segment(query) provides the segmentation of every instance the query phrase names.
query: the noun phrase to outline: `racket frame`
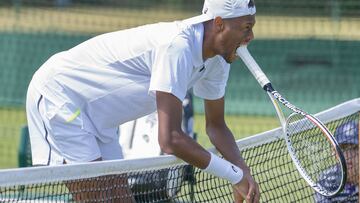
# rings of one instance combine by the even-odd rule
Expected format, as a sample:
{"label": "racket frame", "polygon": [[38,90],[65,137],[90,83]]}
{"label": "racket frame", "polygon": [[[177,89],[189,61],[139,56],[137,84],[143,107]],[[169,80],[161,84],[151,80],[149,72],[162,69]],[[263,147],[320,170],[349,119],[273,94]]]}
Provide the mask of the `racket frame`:
{"label": "racket frame", "polygon": [[[268,94],[273,104],[282,127],[283,132],[286,145],[289,153],[292,159],[295,166],[301,175],[310,186],[316,191],[321,194],[325,196],[333,196],[339,193],[343,188],[345,184],[347,177],[347,171],[346,162],[344,156],[340,147],[336,140],[331,133],[324,124],[315,117],[305,112],[299,108],[289,102],[278,92],[273,89],[271,83],[269,83],[264,86],[264,89]],[[341,174],[342,176],[340,186],[336,191],[330,192],[317,185],[308,175],[305,171],[295,154],[295,150],[293,147],[288,135],[287,130],[289,124],[289,120],[285,118],[284,114],[279,105],[279,102],[289,109],[293,112],[289,117],[290,117],[294,114],[301,114],[309,120],[322,131],[324,135],[332,146],[336,151],[336,157],[339,161],[342,173]]]}
{"label": "racket frame", "polygon": [[[324,124],[319,120],[315,117],[309,114],[292,104],[287,100],[278,92],[272,87],[271,83],[267,77],[256,62],[248,51],[246,45],[237,48],[237,54],[243,61],[247,67],[263,89],[266,91],[275,109],[281,125],[283,132],[288,151],[292,159],[294,164],[301,175],[310,186],[316,191],[321,194],[325,196],[333,196],[340,192],[343,188],[345,184],[347,177],[347,171],[345,158],[339,145],[334,137]],[[295,155],[294,149],[289,138],[287,131],[288,121],[285,117],[283,112],[280,107],[279,103],[291,110],[293,113],[288,117],[290,117],[294,114],[300,114],[310,120],[315,126],[319,127],[325,136],[331,144],[336,153],[336,157],[341,164],[342,176],[340,185],[335,192],[330,192],[322,188],[309,177],[302,166],[300,162]]]}

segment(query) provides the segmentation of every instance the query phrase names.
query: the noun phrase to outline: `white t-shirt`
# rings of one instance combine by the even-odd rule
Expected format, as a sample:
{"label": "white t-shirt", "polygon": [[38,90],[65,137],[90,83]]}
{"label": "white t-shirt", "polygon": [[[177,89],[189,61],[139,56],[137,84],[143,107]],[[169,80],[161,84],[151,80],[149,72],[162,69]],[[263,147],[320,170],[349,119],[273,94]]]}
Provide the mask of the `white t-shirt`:
{"label": "white t-shirt", "polygon": [[[205,99],[220,99],[224,94],[230,66],[222,57],[216,56],[203,62],[202,47],[204,29],[202,23],[195,25],[187,25],[179,21],[175,22],[151,24],[125,30],[104,34],[90,39],[69,50],[54,55],[35,73],[32,83],[41,94],[55,104],[59,108],[69,103],[77,107],[83,119],[83,128],[96,134],[100,140],[106,142],[106,140],[116,138],[118,125],[156,111],[155,91],[164,91],[172,94],[182,101],[186,94],[187,90],[193,87],[194,94]],[[51,119],[56,113],[56,109],[47,117]]]}

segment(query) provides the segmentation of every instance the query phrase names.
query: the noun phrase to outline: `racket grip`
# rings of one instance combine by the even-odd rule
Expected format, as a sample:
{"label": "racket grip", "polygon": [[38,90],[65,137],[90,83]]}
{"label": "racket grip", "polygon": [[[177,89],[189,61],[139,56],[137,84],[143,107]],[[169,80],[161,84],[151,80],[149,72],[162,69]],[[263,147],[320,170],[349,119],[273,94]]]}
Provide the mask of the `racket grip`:
{"label": "racket grip", "polygon": [[259,66],[249,52],[246,45],[242,46],[241,46],[236,50],[237,54],[242,60],[255,78],[261,86],[263,88],[264,88],[266,84],[270,83],[269,79],[268,79]]}

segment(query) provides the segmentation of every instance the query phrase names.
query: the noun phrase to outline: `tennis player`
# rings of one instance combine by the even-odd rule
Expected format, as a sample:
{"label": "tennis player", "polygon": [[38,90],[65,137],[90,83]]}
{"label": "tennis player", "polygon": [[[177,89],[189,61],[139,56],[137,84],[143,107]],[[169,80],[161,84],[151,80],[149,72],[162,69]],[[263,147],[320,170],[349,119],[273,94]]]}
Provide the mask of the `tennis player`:
{"label": "tennis player", "polygon": [[[339,126],[336,130],[334,135],[340,146],[344,154],[346,160],[347,170],[347,181],[343,190],[338,194],[332,197],[326,197],[319,194],[315,194],[315,199],[317,203],[332,203],[336,202],[353,203],[358,203],[359,193],[359,149],[358,145],[359,131],[359,122],[353,120],[345,123]],[[333,185],[331,181],[336,181],[337,179],[335,176],[336,168],[332,168],[324,172],[323,176],[327,186],[330,187]]]}
{"label": "tennis player", "polygon": [[[248,202],[259,202],[259,189],[240,153],[232,133],[227,126],[224,119],[224,96],[231,63],[237,59],[236,50],[240,45],[248,44],[253,38],[253,27],[255,23],[255,6],[253,0],[205,0],[202,14],[182,21],[146,25],[130,29],[103,34],[88,40],[66,51],[55,54],[42,65],[34,75],[28,89],[26,108],[32,148],[33,163],[37,165],[48,165],[118,159],[123,158],[117,134],[119,124],[141,117],[157,110],[159,122],[159,143],[163,152],[174,155],[193,165],[219,177],[229,181],[233,184],[236,200],[244,199]],[[211,141],[225,159],[207,151],[181,130],[182,102],[187,92],[192,87],[194,95],[204,99],[207,133]]]}

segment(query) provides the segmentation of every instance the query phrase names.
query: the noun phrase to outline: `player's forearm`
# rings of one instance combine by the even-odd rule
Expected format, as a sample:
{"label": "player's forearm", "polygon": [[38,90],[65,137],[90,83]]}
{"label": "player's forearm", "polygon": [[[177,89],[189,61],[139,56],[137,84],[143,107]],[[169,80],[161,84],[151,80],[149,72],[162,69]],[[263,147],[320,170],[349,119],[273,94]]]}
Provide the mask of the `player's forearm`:
{"label": "player's forearm", "polygon": [[183,133],[178,131],[172,131],[172,133],[168,134],[167,138],[172,138],[167,140],[167,142],[160,142],[162,149],[167,153],[172,154],[182,159],[188,163],[202,169],[206,172],[214,175],[220,178],[223,178],[234,184],[238,183],[243,177],[243,170],[242,170],[234,164],[219,157],[207,151],[203,148],[197,143],[188,136]]}
{"label": "player's forearm", "polygon": [[164,152],[168,154],[172,154],[180,158],[186,162],[192,165],[201,169],[206,172],[221,178],[228,180],[230,183],[235,184],[239,183],[243,177],[243,171],[238,166],[207,151],[187,135],[180,130],[169,130],[160,128],[159,139],[159,143],[161,148]]}
{"label": "player's forearm", "polygon": [[161,148],[165,153],[174,155],[179,158],[190,164],[202,169],[206,168],[209,163],[210,159],[210,154],[200,145],[187,135],[181,131],[172,131],[167,134],[166,139],[160,139],[159,141]]}
{"label": "player's forearm", "polygon": [[182,114],[182,102],[175,96],[166,92],[156,91],[156,97],[157,109],[158,113],[159,125],[158,129],[159,137],[158,137],[160,146],[163,152],[168,154],[172,154],[182,159],[190,164],[203,169],[207,166],[210,160],[210,154],[203,148],[191,138],[183,132],[181,128]]}
{"label": "player's forearm", "polygon": [[243,170],[245,171],[250,170],[249,168],[242,157],[239,149],[236,144],[236,142],[233,135],[229,129],[227,127],[217,128],[208,127],[207,129],[207,133],[209,136],[212,143],[217,149],[224,157],[227,160],[238,166]]}

